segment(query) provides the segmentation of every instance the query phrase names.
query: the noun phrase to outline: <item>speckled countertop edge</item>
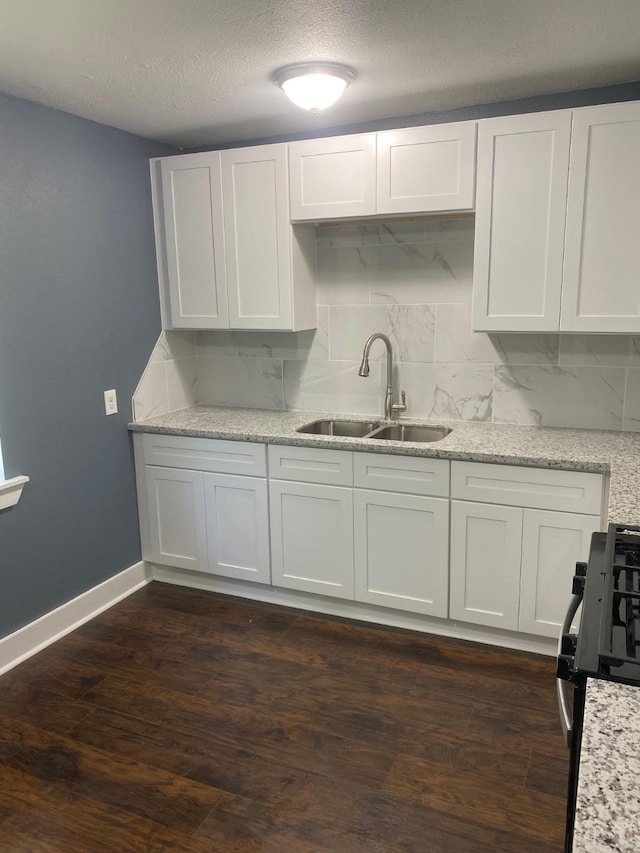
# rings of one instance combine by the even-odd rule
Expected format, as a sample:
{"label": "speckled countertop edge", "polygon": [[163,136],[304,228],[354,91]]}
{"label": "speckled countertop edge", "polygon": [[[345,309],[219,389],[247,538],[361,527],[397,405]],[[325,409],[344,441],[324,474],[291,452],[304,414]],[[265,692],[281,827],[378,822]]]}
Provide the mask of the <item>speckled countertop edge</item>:
{"label": "speckled countertop edge", "polygon": [[430,444],[302,434],[295,431],[302,425],[319,418],[334,417],[367,421],[367,416],[303,411],[264,410],[230,407],[197,406],[129,425],[130,431],[328,448],[377,453],[384,453],[509,464],[603,473],[609,475],[608,520],[630,524],[640,524],[640,433],[538,427],[463,421],[430,421],[411,419],[410,423],[440,424],[453,429],[444,440]]}
{"label": "speckled countertop edge", "polygon": [[589,679],[587,683],[577,800],[574,828],[573,853],[639,853],[640,843],[640,688],[594,679]]}

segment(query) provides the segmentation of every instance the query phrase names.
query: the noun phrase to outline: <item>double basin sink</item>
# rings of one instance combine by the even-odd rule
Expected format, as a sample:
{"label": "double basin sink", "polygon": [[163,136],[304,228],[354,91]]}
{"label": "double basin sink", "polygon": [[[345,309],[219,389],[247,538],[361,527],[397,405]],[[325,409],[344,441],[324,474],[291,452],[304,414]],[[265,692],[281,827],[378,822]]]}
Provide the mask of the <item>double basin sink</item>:
{"label": "double basin sink", "polygon": [[384,424],[378,421],[371,421],[320,419],[300,427],[296,430],[298,433],[383,440],[430,443],[441,440],[451,433],[451,429],[444,427],[396,423],[392,424]]}

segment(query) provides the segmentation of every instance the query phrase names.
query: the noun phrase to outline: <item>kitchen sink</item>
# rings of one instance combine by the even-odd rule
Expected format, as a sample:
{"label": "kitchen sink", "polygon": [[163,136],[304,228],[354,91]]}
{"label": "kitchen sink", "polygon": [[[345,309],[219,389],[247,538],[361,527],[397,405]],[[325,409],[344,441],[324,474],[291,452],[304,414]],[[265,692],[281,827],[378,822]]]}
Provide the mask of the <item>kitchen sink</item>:
{"label": "kitchen sink", "polygon": [[344,420],[320,419],[297,428],[296,432],[308,434],[337,436],[350,437],[363,437],[375,430],[380,426],[380,422],[376,421],[365,422],[353,420]]}
{"label": "kitchen sink", "polygon": [[399,441],[420,442],[435,442],[443,439],[452,432],[451,428],[404,424],[394,424],[390,425],[382,426],[374,431],[367,437],[373,439],[379,439]]}

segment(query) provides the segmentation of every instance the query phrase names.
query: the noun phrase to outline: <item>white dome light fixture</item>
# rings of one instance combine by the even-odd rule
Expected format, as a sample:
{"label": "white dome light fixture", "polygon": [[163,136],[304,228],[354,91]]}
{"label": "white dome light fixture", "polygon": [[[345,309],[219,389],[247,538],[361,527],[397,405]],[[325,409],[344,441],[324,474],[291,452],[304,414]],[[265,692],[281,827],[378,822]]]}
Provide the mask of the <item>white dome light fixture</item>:
{"label": "white dome light fixture", "polygon": [[282,89],[290,100],[298,106],[314,113],[332,106],[340,98],[346,87],[356,76],[355,70],[347,66],[338,63],[320,62],[313,62],[286,66],[276,71],[273,78],[275,83]]}

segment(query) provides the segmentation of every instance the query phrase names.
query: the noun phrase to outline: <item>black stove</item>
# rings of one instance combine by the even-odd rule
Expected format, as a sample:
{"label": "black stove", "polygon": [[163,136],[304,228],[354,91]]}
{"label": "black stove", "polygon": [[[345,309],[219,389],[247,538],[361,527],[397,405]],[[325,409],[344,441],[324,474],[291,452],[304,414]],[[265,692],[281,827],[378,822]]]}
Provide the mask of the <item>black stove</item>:
{"label": "black stove", "polygon": [[[560,640],[557,666],[559,703],[563,727],[571,753],[565,851],[571,853],[586,686],[589,678],[605,679],[640,687],[640,526],[610,524],[606,533],[593,533],[588,563],[578,563],[573,581],[571,601]],[[570,630],[580,606],[582,611],[577,635]]]}
{"label": "black stove", "polygon": [[579,634],[563,640],[566,658],[562,675],[572,681],[581,674],[640,686],[640,527],[610,524],[607,533],[593,533],[588,564],[577,564],[573,595],[582,596],[582,615]]}

